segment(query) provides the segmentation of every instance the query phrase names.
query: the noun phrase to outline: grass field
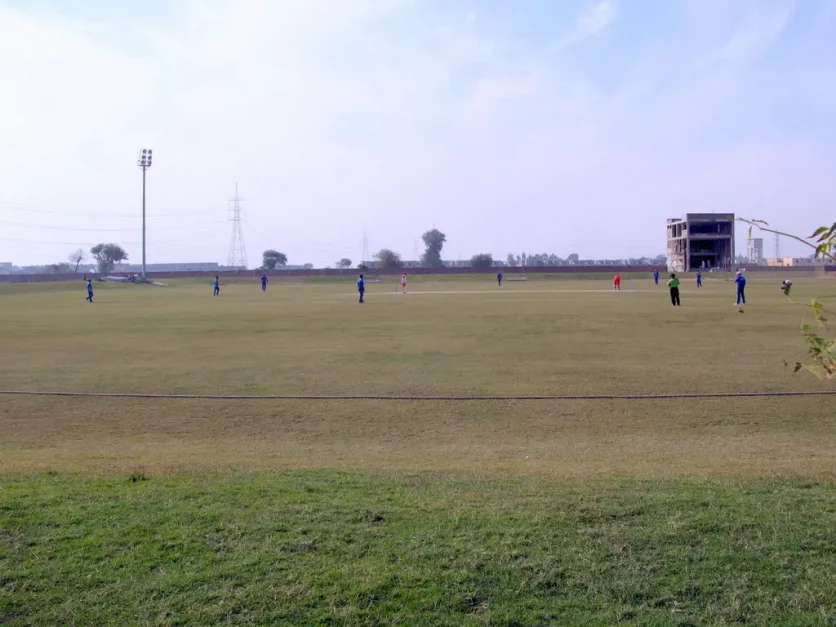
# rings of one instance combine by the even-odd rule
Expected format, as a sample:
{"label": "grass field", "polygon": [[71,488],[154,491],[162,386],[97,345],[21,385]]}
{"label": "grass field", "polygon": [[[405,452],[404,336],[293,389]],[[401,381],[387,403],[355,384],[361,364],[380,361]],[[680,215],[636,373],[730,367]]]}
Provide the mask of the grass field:
{"label": "grass field", "polygon": [[[0,624],[519,624],[836,624],[836,423],[833,397],[593,401],[241,401],[0,397]],[[680,309],[670,307],[665,288],[640,279],[614,294],[606,281],[535,279],[496,287],[490,279],[411,280],[409,295],[396,294],[394,281],[370,285],[366,305],[358,306],[352,282],[273,283],[264,295],[255,282],[226,285],[215,299],[209,285],[181,282],[165,287],[98,285],[95,304],[86,304],[82,284],[0,285],[0,389],[63,391],[240,394],[502,395],[784,391],[833,389],[809,375],[792,375],[784,363],[804,356],[798,328],[803,308],[782,297],[775,280],[750,280],[746,313],[737,314],[731,283],[709,279],[701,290],[686,280]],[[833,280],[797,280],[792,300],[836,295]]]}

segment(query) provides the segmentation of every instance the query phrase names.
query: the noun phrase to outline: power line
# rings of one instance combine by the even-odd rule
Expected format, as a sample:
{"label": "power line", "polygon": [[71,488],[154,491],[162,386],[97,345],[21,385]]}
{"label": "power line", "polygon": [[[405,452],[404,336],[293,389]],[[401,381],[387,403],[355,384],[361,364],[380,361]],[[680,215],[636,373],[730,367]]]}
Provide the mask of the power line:
{"label": "power line", "polygon": [[[90,244],[92,240],[84,241],[86,242],[50,241],[0,237],[0,241],[5,241],[17,243],[31,244],[64,245],[70,245],[85,246]],[[180,237],[172,239],[155,240],[155,244],[162,243],[173,243],[193,240],[195,236],[209,235],[216,231],[196,231],[187,237]],[[141,245],[141,241],[121,241],[117,242],[122,245]]]}
{"label": "power line", "polygon": [[[111,218],[129,218],[136,219],[138,214],[119,213],[85,212],[67,211],[41,208],[35,205],[28,205],[26,204],[0,200],[0,206],[6,206],[11,208],[15,211],[56,215]],[[148,214],[148,217],[158,218],[181,217],[190,217],[207,216],[206,212],[200,213],[164,214]]]}
{"label": "power line", "polygon": [[[73,245],[89,245],[91,241],[81,242],[53,241],[49,241],[25,239],[10,238],[0,237],[0,241],[5,241],[18,243],[35,244]],[[142,242],[136,242],[132,241],[130,242],[120,242],[124,245],[132,245],[139,244]]]}
{"label": "power line", "polygon": [[[133,232],[136,228],[130,227],[115,229],[90,228],[84,227],[69,227],[46,225],[40,225],[11,222],[0,219],[0,224],[10,226],[21,228],[38,229],[68,231],[95,232]],[[154,232],[162,232],[185,231],[190,230],[191,227],[177,227],[173,228],[154,229]],[[220,224],[220,220],[216,223]]]}

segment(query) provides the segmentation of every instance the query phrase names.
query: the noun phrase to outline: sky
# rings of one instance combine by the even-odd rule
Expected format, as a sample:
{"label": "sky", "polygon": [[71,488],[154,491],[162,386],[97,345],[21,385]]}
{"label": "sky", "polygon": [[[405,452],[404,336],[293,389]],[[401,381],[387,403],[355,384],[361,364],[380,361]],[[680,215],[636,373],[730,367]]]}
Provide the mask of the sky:
{"label": "sky", "polygon": [[[63,262],[72,250],[110,241],[123,244],[133,262],[141,260],[141,173],[136,163],[140,148],[154,149],[153,167],[147,172],[148,262],[227,261],[232,231],[229,200],[238,184],[244,211],[244,236],[251,268],[268,247],[285,252],[292,264],[328,265],[343,257],[360,261],[365,230],[370,253],[386,246],[410,259],[423,250],[420,235],[434,226],[447,234],[444,259],[465,259],[475,254],[550,253],[596,258],[653,256],[665,252],[665,219],[691,212],[732,212],[804,235],[836,219],[836,0],[251,0],[147,0],[132,3],[97,0],[0,0],[0,260],[23,264]],[[782,255],[801,254],[802,247],[782,240]],[[737,247],[743,253],[747,229],[738,226]],[[772,238],[766,238],[766,255],[773,255]]]}

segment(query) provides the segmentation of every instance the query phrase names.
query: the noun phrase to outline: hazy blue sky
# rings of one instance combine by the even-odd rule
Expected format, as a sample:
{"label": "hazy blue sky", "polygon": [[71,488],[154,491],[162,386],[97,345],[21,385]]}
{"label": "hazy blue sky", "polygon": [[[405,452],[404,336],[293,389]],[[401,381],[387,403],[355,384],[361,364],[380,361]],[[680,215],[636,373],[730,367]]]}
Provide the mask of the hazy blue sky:
{"label": "hazy blue sky", "polygon": [[[364,224],[372,251],[385,246],[411,258],[422,233],[434,224],[449,236],[444,258],[466,258],[477,252],[551,252],[592,257],[642,256],[664,252],[665,219],[693,211],[736,211],[804,234],[836,218],[836,2],[829,0],[461,0],[147,0],[129,3],[86,0],[0,0],[0,262],[61,262],[72,249],[102,241],[121,242],[138,262],[141,173],[135,164],[139,148],[153,147],[156,159],[149,173],[149,261],[226,261],[231,230],[226,211],[237,181],[246,203],[245,235],[251,266],[268,246],[287,252],[292,263],[328,264],[343,256],[359,260]],[[801,252],[787,241],[783,254]]]}

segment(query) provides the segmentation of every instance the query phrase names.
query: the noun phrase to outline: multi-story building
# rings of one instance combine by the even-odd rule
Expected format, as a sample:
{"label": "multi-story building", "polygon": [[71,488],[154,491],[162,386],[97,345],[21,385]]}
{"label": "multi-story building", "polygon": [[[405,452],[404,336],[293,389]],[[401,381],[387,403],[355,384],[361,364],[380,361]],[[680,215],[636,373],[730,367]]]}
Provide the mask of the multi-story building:
{"label": "multi-story building", "polygon": [[763,238],[749,238],[747,242],[747,253],[746,258],[750,263],[759,264],[764,261],[764,255]]}
{"label": "multi-story building", "polygon": [[694,271],[700,269],[731,269],[734,263],[735,253],[734,214],[717,214],[689,213],[683,218],[667,219],[667,262],[668,270],[674,272]]}

